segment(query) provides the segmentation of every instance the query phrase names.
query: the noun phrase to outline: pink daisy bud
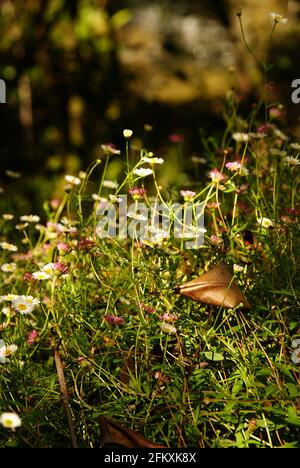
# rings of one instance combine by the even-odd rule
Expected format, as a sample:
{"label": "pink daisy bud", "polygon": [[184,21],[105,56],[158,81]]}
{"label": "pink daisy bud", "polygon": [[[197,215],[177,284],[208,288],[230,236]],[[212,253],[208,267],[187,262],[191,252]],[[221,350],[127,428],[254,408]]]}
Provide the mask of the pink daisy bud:
{"label": "pink daisy bud", "polygon": [[31,272],[25,272],[23,276],[24,281],[28,281],[29,282],[34,280],[34,279]]}
{"label": "pink daisy bud", "polygon": [[63,242],[59,242],[57,245],[58,250],[60,251],[67,252],[69,249],[70,248],[68,244]]}
{"label": "pink daisy bud", "polygon": [[120,317],[110,314],[106,315],[105,314],[104,318],[109,324],[114,325],[122,325],[126,322],[125,321],[122,317]]}
{"label": "pink daisy bud", "polygon": [[69,273],[68,272],[68,267],[64,264],[60,262],[56,262],[55,264],[54,262],[54,269],[62,273],[63,274]]}
{"label": "pink daisy bud", "polygon": [[26,341],[26,343],[30,345],[34,345],[34,344],[36,341],[39,335],[37,331],[36,330],[32,330],[28,335]]}

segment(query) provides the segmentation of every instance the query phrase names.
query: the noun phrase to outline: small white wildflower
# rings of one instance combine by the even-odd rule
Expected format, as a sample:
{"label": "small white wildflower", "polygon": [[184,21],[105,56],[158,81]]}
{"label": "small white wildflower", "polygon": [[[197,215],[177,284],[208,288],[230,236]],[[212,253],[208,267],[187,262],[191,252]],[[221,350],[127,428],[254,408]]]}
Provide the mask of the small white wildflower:
{"label": "small white wildflower", "polygon": [[300,161],[297,157],[287,156],[286,158],[285,156],[285,161],[288,165],[292,166],[296,166],[300,165]]}
{"label": "small white wildflower", "polygon": [[292,143],[291,142],[290,146],[292,149],[300,151],[300,144],[296,142]]}
{"label": "small white wildflower", "polygon": [[3,340],[0,340],[0,363],[6,363],[8,358],[16,351],[18,347],[15,345],[14,344],[10,345],[6,345]]}
{"label": "small white wildflower", "polygon": [[85,179],[87,177],[87,173],[83,171],[80,171],[78,175],[80,179]]}
{"label": "small white wildflower", "polygon": [[18,172],[13,171],[9,170],[6,170],[5,173],[8,177],[15,178],[20,178],[21,176],[22,175]]}
{"label": "small white wildflower", "polygon": [[186,201],[192,201],[193,197],[194,198],[196,194],[197,193],[189,190],[182,190],[181,189],[180,194],[184,199]]}
{"label": "small white wildflower", "polygon": [[51,276],[50,274],[43,271],[37,271],[39,272],[34,272],[32,275],[34,279],[41,280],[46,280],[50,278]]}
{"label": "small white wildflower", "polygon": [[17,266],[15,263],[5,263],[1,265],[1,271],[6,272],[14,272],[16,270]]}
{"label": "small white wildflower", "polygon": [[40,221],[40,217],[37,215],[22,215],[20,218],[21,221],[25,222],[29,222],[36,223]]}
{"label": "small white wildflower", "polygon": [[14,432],[16,428],[21,426],[22,422],[20,418],[17,414],[9,412],[3,412],[0,416],[0,424],[5,428],[10,429]]}
{"label": "small white wildflower", "polygon": [[151,157],[152,158],[148,157],[143,157],[141,160],[141,161],[152,164],[162,164],[164,163],[164,159],[163,158]]}
{"label": "small white wildflower", "polygon": [[145,215],[137,213],[130,211],[128,211],[127,216],[127,217],[140,221],[147,221],[147,217]]}
{"label": "small white wildflower", "polygon": [[169,334],[176,334],[177,330],[175,326],[171,325],[171,324],[166,322],[162,322],[160,325],[162,331]]}
{"label": "small white wildflower", "polygon": [[125,129],[124,128],[123,133],[124,138],[129,139],[132,137],[133,133],[134,132],[130,129]]}
{"label": "small white wildflower", "polygon": [[9,307],[3,307],[2,312],[4,315],[8,317],[9,316],[14,315],[14,314],[13,310]]}
{"label": "small white wildflower", "polygon": [[105,145],[101,145],[101,149],[106,153],[109,155],[118,155],[122,152],[121,151],[116,149],[114,146],[109,144]]}
{"label": "small white wildflower", "polygon": [[41,271],[46,273],[47,274],[51,276],[54,273],[55,269],[55,264],[53,263],[49,263],[45,264],[42,268]]}
{"label": "small white wildflower", "polygon": [[9,213],[6,213],[2,215],[2,218],[5,220],[12,220],[14,217],[14,215]]}
{"label": "small white wildflower", "polygon": [[198,164],[205,164],[207,163],[207,159],[203,158],[204,157],[200,157],[193,155],[190,159],[193,163]]}
{"label": "small white wildflower", "polygon": [[12,308],[24,315],[28,314],[33,311],[36,306],[40,303],[39,299],[35,298],[31,296],[21,295],[22,296],[17,296],[12,302]]}
{"label": "small white wildflower", "polygon": [[236,264],[233,265],[233,270],[235,273],[239,273],[244,271],[244,267],[240,265]]}
{"label": "small white wildflower", "polygon": [[0,242],[0,246],[3,250],[14,251],[14,252],[18,250],[17,246],[16,246],[13,244],[12,244],[5,242]]}
{"label": "small white wildflower", "polygon": [[77,177],[70,175],[65,175],[65,177],[64,177],[66,181],[67,182],[72,185],[79,185],[81,184],[81,180]]}
{"label": "small white wildflower", "polygon": [[273,226],[274,225],[273,221],[268,218],[264,217],[260,218],[257,219],[258,224],[264,228],[268,229],[269,228]]}
{"label": "small white wildflower", "polygon": [[9,293],[9,294],[2,296],[1,296],[0,300],[1,302],[6,301],[12,301],[18,297],[19,297],[18,295]]}
{"label": "small white wildflower", "polygon": [[120,185],[116,182],[109,180],[104,180],[102,185],[104,186],[102,187],[113,189],[117,189],[119,186]]}
{"label": "small white wildflower", "polygon": [[145,177],[152,174],[154,172],[150,169],[146,168],[138,168],[133,171],[133,173],[140,177]]}
{"label": "small white wildflower", "polygon": [[274,130],[274,135],[278,138],[285,141],[288,140],[288,136],[285,135],[280,129],[276,128]]}
{"label": "small white wildflower", "polygon": [[22,223],[15,225],[15,227],[16,229],[21,231],[25,229],[26,229],[26,226],[27,228],[29,224],[27,221],[26,223]]}
{"label": "small white wildflower", "polygon": [[271,12],[270,15],[273,20],[277,23],[279,23],[286,24],[288,21],[288,19],[281,14],[275,13],[276,12]]}
{"label": "small white wildflower", "polygon": [[235,172],[239,170],[242,166],[241,162],[235,161],[231,162],[226,163],[225,167],[231,171],[231,172]]}
{"label": "small white wildflower", "polygon": [[113,195],[109,194],[109,198],[112,203],[114,203],[121,202],[122,200],[122,198],[118,197],[115,195]]}
{"label": "small white wildflower", "polygon": [[154,225],[150,225],[148,226],[147,227],[147,231],[155,235],[160,235],[166,238],[167,237],[169,237],[169,232],[165,230],[161,229],[158,227]]}
{"label": "small white wildflower", "polygon": [[267,134],[262,132],[250,132],[250,134],[249,134],[251,138],[260,139],[267,137]]}
{"label": "small white wildflower", "polygon": [[158,233],[148,238],[142,238],[141,241],[146,245],[150,247],[159,246],[161,246],[165,240],[166,238],[165,236]]}
{"label": "small white wildflower", "polygon": [[284,150],[280,150],[277,148],[271,148],[269,151],[271,155],[276,156],[278,156],[283,157],[287,155],[287,152]]}
{"label": "small white wildflower", "polygon": [[236,132],[232,134],[232,138],[236,141],[239,142],[248,142],[249,140],[249,134],[241,132]]}

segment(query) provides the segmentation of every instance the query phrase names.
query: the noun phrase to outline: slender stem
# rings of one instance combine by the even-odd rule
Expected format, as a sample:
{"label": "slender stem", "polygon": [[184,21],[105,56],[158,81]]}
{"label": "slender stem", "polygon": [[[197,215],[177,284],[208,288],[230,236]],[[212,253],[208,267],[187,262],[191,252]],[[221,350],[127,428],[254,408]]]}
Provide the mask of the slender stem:
{"label": "slender stem", "polygon": [[69,403],[69,397],[66,383],[64,375],[63,367],[59,351],[56,349],[54,349],[54,357],[56,368],[60,389],[61,400],[64,407],[65,412],[69,428],[71,440],[72,448],[78,448],[78,444],[77,441],[74,427],[70,408]]}
{"label": "slender stem", "polygon": [[278,22],[275,19],[272,29],[268,40],[266,46],[264,56],[264,60],[263,64],[264,68],[264,86],[265,114],[265,119],[266,123],[268,121],[267,104],[266,88],[268,77],[268,72],[267,59],[268,53],[272,40],[273,35]]}
{"label": "slender stem", "polygon": [[109,159],[109,155],[108,154],[106,159],[104,168],[101,180],[100,185],[98,192],[98,195],[100,195],[102,190],[103,183],[106,173]]}
{"label": "slender stem", "polygon": [[248,44],[247,40],[246,39],[242,22],[241,17],[241,15],[238,15],[239,23],[240,23],[240,27],[242,35],[243,43],[244,41],[245,46],[251,55],[252,55],[259,67],[260,70],[261,68],[261,64],[260,62]]}
{"label": "slender stem", "polygon": [[132,178],[130,170],[129,157],[129,140],[126,140],[126,154],[127,170],[127,175],[129,178],[129,187],[132,188]]}

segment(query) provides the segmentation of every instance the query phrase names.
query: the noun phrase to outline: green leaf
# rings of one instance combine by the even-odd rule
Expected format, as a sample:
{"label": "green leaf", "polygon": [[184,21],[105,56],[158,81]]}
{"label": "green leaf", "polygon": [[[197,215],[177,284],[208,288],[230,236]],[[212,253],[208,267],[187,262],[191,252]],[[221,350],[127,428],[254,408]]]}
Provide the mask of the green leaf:
{"label": "green leaf", "polygon": [[224,357],[222,354],[212,351],[207,351],[209,352],[204,352],[205,357],[209,360],[216,361],[221,361],[225,358]]}

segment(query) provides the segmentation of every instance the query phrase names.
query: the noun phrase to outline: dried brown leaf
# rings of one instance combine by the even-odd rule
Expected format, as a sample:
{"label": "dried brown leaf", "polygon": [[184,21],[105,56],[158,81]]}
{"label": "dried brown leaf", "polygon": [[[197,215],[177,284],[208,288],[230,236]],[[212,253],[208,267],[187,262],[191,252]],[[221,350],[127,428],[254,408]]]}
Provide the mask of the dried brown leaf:
{"label": "dried brown leaf", "polygon": [[245,295],[238,287],[236,283],[233,279],[233,276],[224,263],[221,263],[199,277],[178,287],[178,292],[182,295],[188,297],[199,302],[229,308],[233,308],[238,306],[242,303],[244,308],[250,309],[251,307]]}

